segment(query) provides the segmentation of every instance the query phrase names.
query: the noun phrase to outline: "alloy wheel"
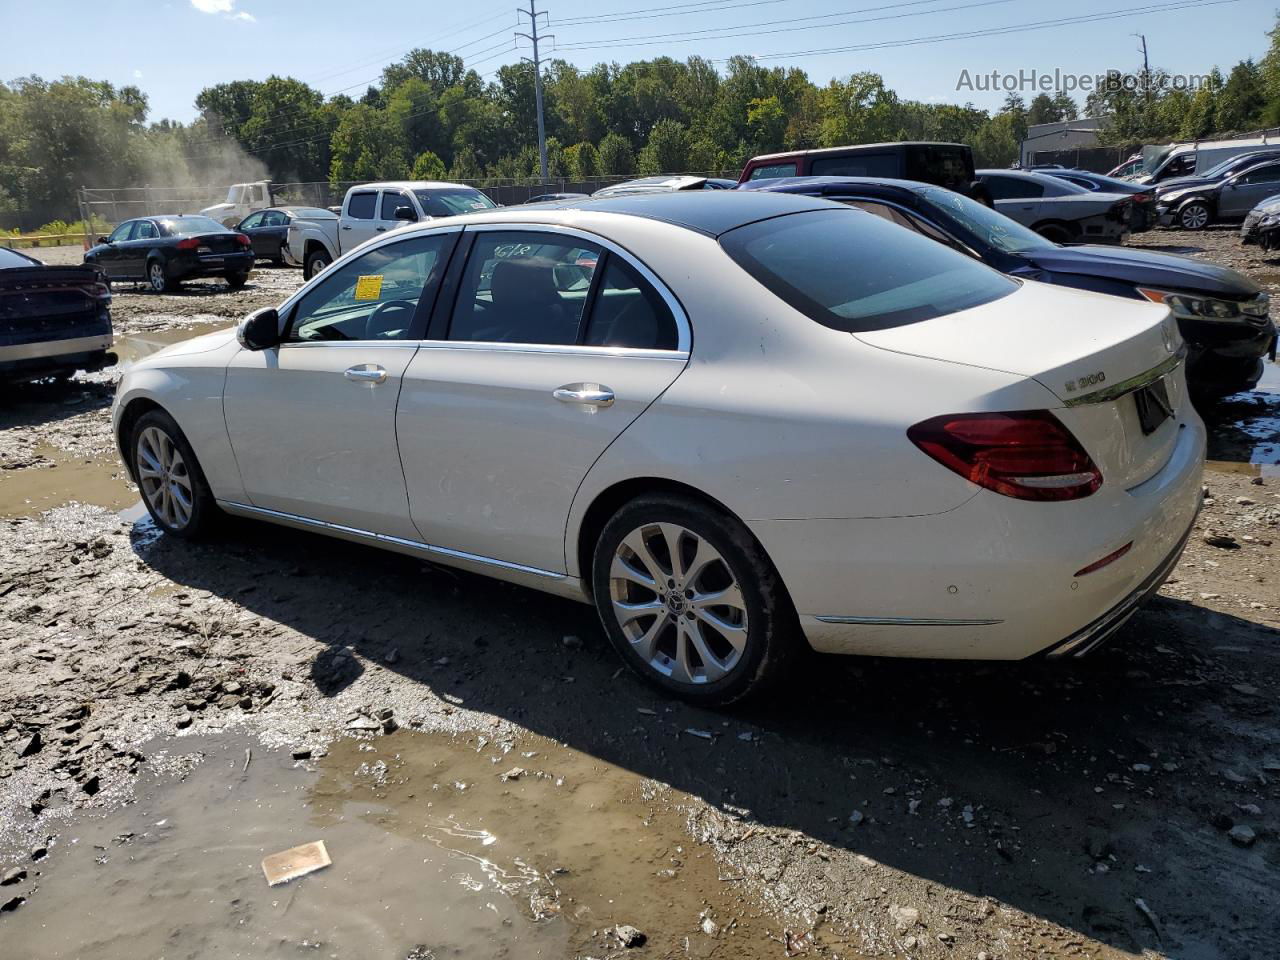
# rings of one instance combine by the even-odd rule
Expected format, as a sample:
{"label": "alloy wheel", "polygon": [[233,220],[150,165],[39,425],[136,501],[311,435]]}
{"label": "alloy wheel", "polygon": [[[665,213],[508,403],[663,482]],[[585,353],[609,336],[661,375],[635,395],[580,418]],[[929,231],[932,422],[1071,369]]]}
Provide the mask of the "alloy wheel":
{"label": "alloy wheel", "polygon": [[166,283],[163,266],[159,262],[154,262],[148,267],[148,272],[150,284],[154,291],[159,292],[163,292]]}
{"label": "alloy wheel", "polygon": [[1194,230],[1202,229],[1207,226],[1209,218],[1209,210],[1201,204],[1194,204],[1182,211],[1181,221],[1184,228]]}
{"label": "alloy wheel", "polygon": [[180,530],[190,524],[194,503],[192,478],[184,458],[171,437],[159,427],[149,426],[140,433],[136,447],[136,467],[140,486],[149,506],[171,529]]}
{"label": "alloy wheel", "polygon": [[721,553],[702,536],[678,523],[649,523],[635,529],[620,542],[612,558],[609,575],[611,610],[631,648],[650,668],[674,681],[690,684],[712,683],[728,675],[741,661],[749,634],[746,605],[737,577]]}

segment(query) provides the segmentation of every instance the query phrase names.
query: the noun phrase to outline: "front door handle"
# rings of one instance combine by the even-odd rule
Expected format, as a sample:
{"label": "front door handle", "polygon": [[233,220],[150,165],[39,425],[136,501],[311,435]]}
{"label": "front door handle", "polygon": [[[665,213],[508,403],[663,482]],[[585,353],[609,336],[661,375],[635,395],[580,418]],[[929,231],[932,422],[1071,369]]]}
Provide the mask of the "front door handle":
{"label": "front door handle", "polygon": [[613,404],[615,400],[615,394],[609,387],[594,383],[575,383],[562,386],[553,391],[553,397],[561,402],[583,404],[600,407],[607,407]]}
{"label": "front door handle", "polygon": [[384,232],[388,229],[385,227],[380,226],[380,227],[375,228],[375,232]]}
{"label": "front door handle", "polygon": [[388,375],[386,370],[380,366],[371,364],[365,364],[351,367],[344,371],[344,377],[351,381],[362,383],[378,384],[386,381]]}
{"label": "front door handle", "polygon": [[343,230],[350,230],[353,228],[349,225],[344,225],[340,228]]}

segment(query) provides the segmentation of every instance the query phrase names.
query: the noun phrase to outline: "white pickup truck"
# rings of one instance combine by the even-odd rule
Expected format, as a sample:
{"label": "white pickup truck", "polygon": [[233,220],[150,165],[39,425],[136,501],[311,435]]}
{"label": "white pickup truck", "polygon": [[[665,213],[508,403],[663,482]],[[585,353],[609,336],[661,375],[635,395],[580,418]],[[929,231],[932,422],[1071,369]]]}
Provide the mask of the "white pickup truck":
{"label": "white pickup truck", "polygon": [[273,192],[269,181],[264,180],[255,182],[234,184],[229,187],[226,201],[201,210],[200,215],[208,217],[228,227],[234,227],[251,212],[266,209],[273,205]]}
{"label": "white pickup truck", "polygon": [[290,221],[287,240],[282,252],[287,263],[303,267],[305,279],[309,279],[345,253],[369,239],[408,223],[488,209],[498,206],[480,190],[460,184],[424,181],[370,183],[354,186],[347,191],[340,213],[336,217],[298,216]]}

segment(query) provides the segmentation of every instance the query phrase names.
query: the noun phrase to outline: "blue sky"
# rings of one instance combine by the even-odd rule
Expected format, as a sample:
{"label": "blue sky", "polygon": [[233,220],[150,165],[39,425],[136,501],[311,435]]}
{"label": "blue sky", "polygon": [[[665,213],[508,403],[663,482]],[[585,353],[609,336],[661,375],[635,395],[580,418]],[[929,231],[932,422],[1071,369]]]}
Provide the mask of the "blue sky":
{"label": "blue sky", "polygon": [[[598,61],[699,54],[716,60],[747,52],[767,63],[800,66],[817,82],[863,70],[878,72],[903,98],[997,106],[1005,94],[956,89],[963,70],[971,75],[1036,70],[1092,74],[1112,66],[1131,68],[1141,61],[1134,32],[1146,33],[1153,64],[1175,73],[1196,74],[1265,52],[1266,32],[1275,22],[1276,0],[1233,0],[1198,7],[1203,0],[769,0],[599,0],[591,4],[541,0],[538,6],[549,11],[556,55],[586,68]],[[173,0],[0,0],[0,28],[8,39],[0,66],[0,80],[36,73],[46,77],[75,74],[139,85],[150,98],[152,118],[193,119],[193,99],[202,87],[224,81],[288,73],[330,94],[348,87],[357,96],[384,65],[415,45],[456,50],[483,74],[520,57],[506,42],[516,23],[515,0],[474,0],[466,4],[419,0]],[[1003,28],[1062,18],[1104,16],[1125,10],[1165,10],[1023,32],[873,48],[868,45]],[[859,45],[865,49],[819,54],[807,51]]]}

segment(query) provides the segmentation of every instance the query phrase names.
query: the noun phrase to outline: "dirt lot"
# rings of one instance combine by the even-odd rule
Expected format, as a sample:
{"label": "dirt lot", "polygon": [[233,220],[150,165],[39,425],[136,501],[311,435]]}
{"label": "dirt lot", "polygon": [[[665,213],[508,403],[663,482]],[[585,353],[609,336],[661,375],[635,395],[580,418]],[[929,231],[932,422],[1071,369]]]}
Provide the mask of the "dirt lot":
{"label": "dirt lot", "polygon": [[[724,715],[667,702],[621,671],[589,608],[345,543],[229,519],[217,538],[195,546],[165,540],[144,520],[113,456],[107,414],[115,373],[8,391],[0,437],[0,796],[0,939],[5,957],[259,956],[626,956],[1015,958],[1096,957],[1256,958],[1280,955],[1280,566],[1280,382],[1270,370],[1267,387],[1215,410],[1206,509],[1175,577],[1111,646],[1081,665],[964,665],[813,658],[773,704]],[[236,295],[211,282],[165,298],[118,289],[114,308],[126,358],[280,300],[300,279],[297,272],[262,270]],[[1230,263],[1280,292],[1280,266],[1238,248],[1234,232],[1146,234],[1136,242]],[[257,867],[264,854],[324,838],[335,865],[285,888],[268,888]],[[638,927],[645,943],[624,948],[617,924]]]}

